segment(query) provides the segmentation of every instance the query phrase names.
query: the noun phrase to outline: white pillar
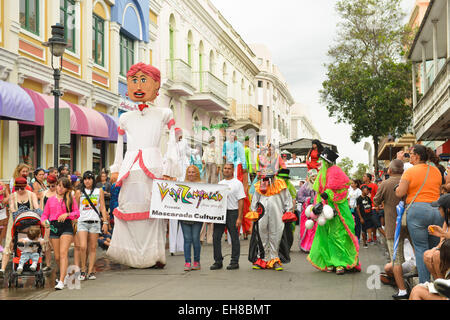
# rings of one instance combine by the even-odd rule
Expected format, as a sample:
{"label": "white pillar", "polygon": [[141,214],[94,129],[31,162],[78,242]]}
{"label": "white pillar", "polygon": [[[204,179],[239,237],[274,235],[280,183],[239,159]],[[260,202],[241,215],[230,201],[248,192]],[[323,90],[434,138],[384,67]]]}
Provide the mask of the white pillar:
{"label": "white pillar", "polygon": [[147,60],[146,49],[146,45],[144,41],[138,41],[138,62],[142,62],[147,63],[148,58]]}
{"label": "white pillar", "polygon": [[[83,21],[81,21],[81,24],[76,23],[77,33],[77,37],[79,33],[78,28],[81,28],[82,36],[83,40],[82,49],[82,53],[80,49],[80,52],[82,61],[81,66],[82,70],[83,78],[87,83],[92,83],[92,70],[93,66],[92,47],[92,26],[93,20],[92,16],[93,8],[93,1],[83,1],[82,12]],[[76,5],[81,7],[81,1],[77,0],[78,3]],[[109,51],[105,50],[105,54]]]}
{"label": "white pillar", "polygon": [[118,79],[120,71],[120,25],[116,22],[110,22],[110,47],[106,49],[110,51],[110,67],[111,91],[114,93],[118,93]]}
{"label": "white pillar", "polygon": [[433,26],[433,62],[434,74],[434,78],[438,77],[437,76],[438,70],[438,54],[437,35],[437,26],[438,20],[432,20]]}
{"label": "white pillar", "polygon": [[422,72],[423,90],[422,89],[424,95],[428,89],[428,86],[426,78],[427,73],[426,66],[426,51],[425,44],[426,46],[426,41],[422,41],[424,42],[421,42],[422,54]]}

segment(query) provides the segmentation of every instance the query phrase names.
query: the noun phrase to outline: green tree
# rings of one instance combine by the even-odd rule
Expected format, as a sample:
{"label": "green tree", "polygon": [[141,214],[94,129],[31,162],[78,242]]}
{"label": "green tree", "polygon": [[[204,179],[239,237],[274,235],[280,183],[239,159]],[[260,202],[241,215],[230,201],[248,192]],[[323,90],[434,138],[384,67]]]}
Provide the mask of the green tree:
{"label": "green tree", "polygon": [[353,175],[353,179],[358,180],[362,180],[364,174],[369,172],[369,167],[367,164],[359,163],[358,162],[356,171]]}
{"label": "green tree", "polygon": [[341,161],[336,164],[345,172],[348,177],[351,177],[351,172],[353,168],[353,160],[352,160],[348,157],[343,157]]}
{"label": "green tree", "polygon": [[410,103],[412,94],[411,71],[411,65],[401,61],[401,57],[404,52],[403,44],[407,38],[408,31],[402,24],[402,20],[405,15],[400,8],[401,0],[339,0],[336,9],[343,21],[339,24],[337,43],[329,49],[328,54],[332,61],[327,66],[327,79],[322,83],[321,100],[326,106],[330,117],[335,117],[338,123],[346,123],[352,126],[351,140],[356,143],[367,137],[371,137],[374,145],[374,156],[375,172],[378,173],[378,159],[379,139],[389,134],[400,136],[405,133],[412,120],[412,110]]}

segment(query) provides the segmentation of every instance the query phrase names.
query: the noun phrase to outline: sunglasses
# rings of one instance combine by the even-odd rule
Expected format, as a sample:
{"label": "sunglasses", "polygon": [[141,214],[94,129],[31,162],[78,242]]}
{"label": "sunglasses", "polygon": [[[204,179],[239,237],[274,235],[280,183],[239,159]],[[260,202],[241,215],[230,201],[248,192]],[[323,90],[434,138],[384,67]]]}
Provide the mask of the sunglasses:
{"label": "sunglasses", "polygon": [[16,189],[19,190],[24,190],[27,188],[22,186],[17,186]]}
{"label": "sunglasses", "polygon": [[50,188],[56,187],[56,184],[50,184],[49,187]]}

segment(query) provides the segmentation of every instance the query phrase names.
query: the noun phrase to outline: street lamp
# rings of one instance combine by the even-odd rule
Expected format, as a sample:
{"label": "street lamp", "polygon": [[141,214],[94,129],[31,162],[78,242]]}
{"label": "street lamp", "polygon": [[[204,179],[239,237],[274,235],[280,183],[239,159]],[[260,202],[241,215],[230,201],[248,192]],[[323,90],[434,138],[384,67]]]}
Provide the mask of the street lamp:
{"label": "street lamp", "polygon": [[[52,37],[46,42],[41,44],[49,48],[52,55],[51,62],[52,68],[54,71],[53,76],[55,84],[52,92],[54,96],[54,166],[57,167],[59,166],[59,97],[63,95],[59,89],[59,82],[61,74],[63,61],[63,56],[67,43],[65,42],[64,27],[58,23],[55,25],[51,26],[52,30]],[[60,57],[60,63],[59,67],[55,67],[53,63],[53,57]]]}

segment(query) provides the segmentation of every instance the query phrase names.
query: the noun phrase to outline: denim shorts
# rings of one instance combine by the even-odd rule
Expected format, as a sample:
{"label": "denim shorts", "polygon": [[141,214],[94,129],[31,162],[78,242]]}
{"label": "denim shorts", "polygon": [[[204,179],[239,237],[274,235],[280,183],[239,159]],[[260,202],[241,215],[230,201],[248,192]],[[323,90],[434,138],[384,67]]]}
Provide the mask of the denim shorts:
{"label": "denim shorts", "polygon": [[102,222],[98,221],[78,221],[77,230],[77,232],[82,231],[88,232],[91,233],[95,233],[100,234],[101,232],[100,223]]}
{"label": "denim shorts", "polygon": [[63,222],[59,222],[56,220],[50,221],[50,239],[58,239],[63,235],[73,235],[74,229],[73,231],[72,220],[68,219],[67,219]]}

